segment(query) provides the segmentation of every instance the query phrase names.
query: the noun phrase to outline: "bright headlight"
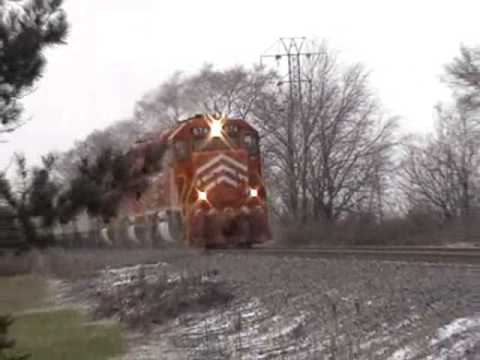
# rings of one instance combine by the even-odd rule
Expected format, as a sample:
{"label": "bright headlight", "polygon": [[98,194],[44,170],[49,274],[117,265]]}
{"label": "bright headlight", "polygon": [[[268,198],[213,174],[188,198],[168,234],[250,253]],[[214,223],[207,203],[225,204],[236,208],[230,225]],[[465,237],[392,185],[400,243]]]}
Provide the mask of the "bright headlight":
{"label": "bright headlight", "polygon": [[203,191],[198,191],[198,199],[201,201],[207,201],[207,192]]}
{"label": "bright headlight", "polygon": [[210,125],[210,131],[211,137],[221,137],[222,135],[222,122],[218,120],[214,120]]}
{"label": "bright headlight", "polygon": [[258,195],[258,190],[256,189],[252,189],[254,188],[250,189],[250,197],[257,197]]}

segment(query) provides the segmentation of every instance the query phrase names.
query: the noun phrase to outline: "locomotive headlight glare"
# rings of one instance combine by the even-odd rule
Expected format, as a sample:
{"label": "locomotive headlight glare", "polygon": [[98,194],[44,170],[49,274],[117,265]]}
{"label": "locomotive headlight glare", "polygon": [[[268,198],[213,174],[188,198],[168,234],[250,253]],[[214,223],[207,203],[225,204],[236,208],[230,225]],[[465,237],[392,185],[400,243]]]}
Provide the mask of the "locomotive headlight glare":
{"label": "locomotive headlight glare", "polygon": [[198,191],[198,199],[201,201],[207,201],[207,192],[203,191]]}
{"label": "locomotive headlight glare", "polygon": [[254,197],[252,198],[258,197],[258,190],[256,189],[252,189],[254,188],[250,189],[250,197]]}
{"label": "locomotive headlight glare", "polygon": [[219,120],[215,120],[211,122],[210,127],[210,131],[211,137],[221,137],[222,135],[222,129],[223,125],[221,121]]}

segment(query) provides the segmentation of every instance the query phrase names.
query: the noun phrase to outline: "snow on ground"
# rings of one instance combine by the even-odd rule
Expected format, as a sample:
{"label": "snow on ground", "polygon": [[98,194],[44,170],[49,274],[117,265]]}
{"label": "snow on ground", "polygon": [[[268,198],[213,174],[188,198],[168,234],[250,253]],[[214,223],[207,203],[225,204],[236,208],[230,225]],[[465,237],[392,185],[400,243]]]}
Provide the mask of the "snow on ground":
{"label": "snow on ground", "polygon": [[[130,350],[125,359],[153,360],[158,359],[292,359],[321,360],[335,355],[335,359],[398,360],[426,359],[431,360],[479,360],[475,352],[480,352],[480,309],[471,306],[475,301],[474,289],[479,289],[479,268],[456,266],[430,266],[423,264],[346,260],[305,259],[231,255],[203,255],[193,254],[171,261],[167,258],[155,265],[136,266],[102,271],[95,280],[89,298],[92,302],[106,293],[121,289],[118,305],[147,301],[162,302],[168,294],[161,291],[152,298],[138,296],[141,286],[158,286],[162,281],[166,289],[178,295],[178,302],[189,305],[189,293],[214,290],[217,283],[232,293],[232,300],[227,303],[203,304],[200,310],[186,307],[174,317],[160,318],[146,331],[136,328],[128,332]],[[177,292],[176,285],[188,287],[187,293]],[[148,317],[143,320],[144,326],[152,321]],[[143,310],[149,304],[141,304]],[[138,285],[141,280],[145,285]]]}
{"label": "snow on ground", "polygon": [[427,345],[427,346],[415,344],[411,344],[397,350],[388,360],[406,360],[422,358],[426,360],[476,360],[480,359],[480,313],[468,318],[462,318],[456,319],[440,328]]}
{"label": "snow on ground", "polygon": [[441,360],[480,359],[480,313],[470,318],[463,318],[457,319],[441,328],[437,333],[437,337],[432,340],[430,345],[434,348],[433,356],[432,354],[426,359],[431,360]]}
{"label": "snow on ground", "polygon": [[143,265],[137,265],[114,269],[107,269],[102,272],[99,278],[99,284],[110,288],[115,287],[128,285],[136,281],[141,277],[149,283],[153,283],[158,280],[158,278],[163,270],[163,275],[168,276],[172,279],[178,275],[172,274],[172,270],[167,271],[168,263],[162,263]]}

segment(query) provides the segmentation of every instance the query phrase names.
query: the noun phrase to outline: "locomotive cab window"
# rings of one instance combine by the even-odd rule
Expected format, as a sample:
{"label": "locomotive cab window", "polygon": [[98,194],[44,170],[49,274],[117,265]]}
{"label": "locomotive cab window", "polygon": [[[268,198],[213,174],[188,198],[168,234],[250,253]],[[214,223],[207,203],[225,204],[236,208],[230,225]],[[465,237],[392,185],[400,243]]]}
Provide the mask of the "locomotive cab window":
{"label": "locomotive cab window", "polygon": [[192,134],[193,134],[195,138],[203,138],[207,137],[208,133],[209,133],[209,129],[205,127],[195,127],[193,128],[192,129]]}
{"label": "locomotive cab window", "polygon": [[175,156],[177,160],[186,160],[190,156],[190,152],[189,145],[187,141],[179,140],[174,143],[174,146]]}
{"label": "locomotive cab window", "polygon": [[225,126],[225,130],[228,135],[228,136],[233,137],[237,136],[239,132],[239,129],[237,125],[235,124],[228,124],[226,125]]}
{"label": "locomotive cab window", "polygon": [[192,127],[191,131],[193,135],[193,150],[196,151],[201,151],[205,145],[205,142],[207,138],[209,133],[209,129],[206,127]]}
{"label": "locomotive cab window", "polygon": [[254,155],[258,154],[259,150],[259,144],[258,137],[252,134],[247,134],[244,136],[243,143],[244,145],[250,155]]}

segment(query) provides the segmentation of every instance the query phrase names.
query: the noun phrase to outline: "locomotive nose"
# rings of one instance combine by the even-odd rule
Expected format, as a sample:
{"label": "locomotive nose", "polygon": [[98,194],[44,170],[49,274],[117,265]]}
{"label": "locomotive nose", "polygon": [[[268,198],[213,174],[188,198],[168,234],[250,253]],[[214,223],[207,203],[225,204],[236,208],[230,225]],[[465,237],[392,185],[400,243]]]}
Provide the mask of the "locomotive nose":
{"label": "locomotive nose", "polygon": [[226,208],[223,213],[222,219],[222,223],[220,225],[222,234],[225,236],[230,237],[236,233],[241,231],[242,219],[240,214],[240,216],[231,208]]}
{"label": "locomotive nose", "polygon": [[[216,200],[225,200],[225,197],[229,197],[232,201],[232,197],[239,196],[236,191],[244,185],[249,179],[247,154],[245,150],[237,149],[232,150],[212,151],[205,153],[198,153],[193,156],[193,165],[195,169],[195,186],[202,191],[206,192],[217,198]],[[221,204],[216,205],[221,206]]]}
{"label": "locomotive nose", "polygon": [[265,210],[260,206],[249,208],[243,206],[239,208],[228,207],[222,210],[210,209],[197,209],[193,216],[191,221],[192,229],[193,244],[209,247],[228,247],[249,246],[255,243],[263,242],[270,237],[269,229],[266,217]]}

